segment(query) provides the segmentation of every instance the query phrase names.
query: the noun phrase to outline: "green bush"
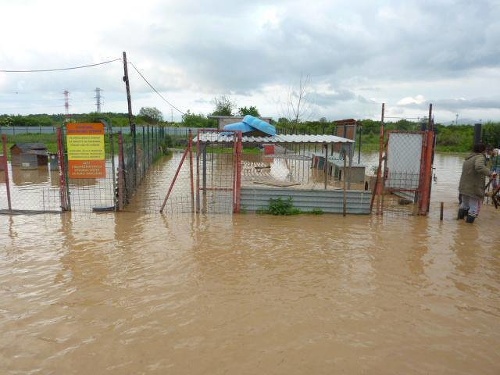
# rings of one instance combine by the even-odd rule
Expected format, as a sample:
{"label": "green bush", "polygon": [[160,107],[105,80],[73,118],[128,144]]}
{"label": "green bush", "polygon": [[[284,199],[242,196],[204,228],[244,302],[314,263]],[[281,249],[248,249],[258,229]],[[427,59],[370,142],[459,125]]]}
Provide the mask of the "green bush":
{"label": "green bush", "polygon": [[270,203],[268,208],[264,210],[259,210],[260,213],[263,213],[275,215],[293,215],[300,214],[301,210],[293,206],[292,197],[288,197],[285,201],[280,197],[276,199],[270,199]]}
{"label": "green bush", "polygon": [[320,215],[324,214],[323,210],[320,208],[313,208],[310,213],[314,215]]}

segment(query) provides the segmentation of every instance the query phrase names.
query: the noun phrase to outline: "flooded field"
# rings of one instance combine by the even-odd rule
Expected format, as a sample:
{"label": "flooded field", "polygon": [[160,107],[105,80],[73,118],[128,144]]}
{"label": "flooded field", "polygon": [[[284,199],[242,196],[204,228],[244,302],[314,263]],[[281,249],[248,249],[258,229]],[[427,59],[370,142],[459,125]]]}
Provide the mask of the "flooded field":
{"label": "flooded field", "polygon": [[[170,161],[156,167],[127,213],[79,213],[0,216],[0,374],[390,374],[500,374],[500,350],[500,211],[486,203],[474,225],[456,220],[458,182],[462,158],[437,154],[429,217],[392,214],[352,216],[330,215],[302,215],[287,217],[248,214],[232,215],[206,215],[144,213],[137,209],[152,197],[163,199],[168,188],[168,174],[178,166]],[[440,221],[440,204],[445,208]]]}

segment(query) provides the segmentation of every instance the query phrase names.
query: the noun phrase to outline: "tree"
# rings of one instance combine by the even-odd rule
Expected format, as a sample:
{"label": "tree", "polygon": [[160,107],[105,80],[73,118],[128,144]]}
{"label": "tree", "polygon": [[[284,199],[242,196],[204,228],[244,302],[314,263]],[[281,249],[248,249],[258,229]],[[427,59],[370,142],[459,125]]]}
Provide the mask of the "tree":
{"label": "tree", "polygon": [[233,116],[233,111],[236,107],[236,104],[230,100],[230,98],[224,95],[214,98],[213,102],[215,106],[215,110],[212,114],[212,115],[217,116]]}
{"label": "tree", "polygon": [[139,117],[140,117],[144,120],[149,123],[156,124],[163,122],[163,116],[162,114],[157,108],[153,107],[142,107],[139,112]]}
{"label": "tree", "polygon": [[193,128],[204,128],[215,127],[216,125],[214,120],[213,119],[209,119],[205,116],[200,114],[194,114],[189,111],[191,110],[187,110],[187,111],[182,117],[183,121],[183,125],[184,127]]}
{"label": "tree", "polygon": [[248,108],[246,107],[239,108],[239,115],[241,116],[250,115],[256,117],[260,117],[260,116],[259,112],[255,106],[252,106]]}
{"label": "tree", "polygon": [[8,115],[3,115],[1,116],[0,117],[0,128],[1,126],[5,127],[9,127],[12,126],[12,118]]}
{"label": "tree", "polygon": [[487,123],[483,125],[483,140],[486,144],[490,145],[495,148],[496,148],[500,147],[500,124],[496,123],[488,122]]}
{"label": "tree", "polygon": [[285,105],[282,109],[284,112],[284,117],[288,118],[291,123],[295,126],[305,119],[310,118],[312,114],[311,110],[310,93],[311,95],[310,84],[310,75],[305,76],[301,75],[298,89],[290,88]]}
{"label": "tree", "polygon": [[290,121],[288,118],[284,117],[280,117],[278,120],[278,124],[281,125],[287,125],[291,122]]}
{"label": "tree", "polygon": [[360,120],[362,132],[363,135],[379,135],[380,133],[380,122],[378,121],[372,120],[370,119]]}

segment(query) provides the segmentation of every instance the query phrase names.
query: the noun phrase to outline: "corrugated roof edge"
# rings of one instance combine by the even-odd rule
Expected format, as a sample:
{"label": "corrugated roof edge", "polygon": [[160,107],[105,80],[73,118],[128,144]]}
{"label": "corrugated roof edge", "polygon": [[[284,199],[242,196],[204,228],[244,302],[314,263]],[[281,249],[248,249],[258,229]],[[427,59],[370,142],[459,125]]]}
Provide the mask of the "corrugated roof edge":
{"label": "corrugated roof edge", "polygon": [[[332,135],[278,135],[266,137],[264,136],[242,136],[242,142],[245,143],[354,143],[354,140],[349,139]],[[199,142],[224,143],[233,142],[234,138],[232,134],[224,133],[215,133],[201,133],[193,138],[193,142]]]}

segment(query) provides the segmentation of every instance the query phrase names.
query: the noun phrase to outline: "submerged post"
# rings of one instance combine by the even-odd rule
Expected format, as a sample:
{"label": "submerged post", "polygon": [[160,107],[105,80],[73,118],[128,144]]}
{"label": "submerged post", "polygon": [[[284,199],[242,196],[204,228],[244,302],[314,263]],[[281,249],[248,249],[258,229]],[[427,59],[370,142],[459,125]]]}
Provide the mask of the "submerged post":
{"label": "submerged post", "polygon": [[11,203],[10,189],[9,178],[8,168],[7,155],[7,138],[5,134],[2,134],[3,152],[3,160],[2,158],[4,171],[6,185],[6,189],[8,204],[8,210],[10,211],[12,210]]}
{"label": "submerged post", "polygon": [[432,104],[429,105],[429,125],[424,134],[423,145],[424,143],[422,161],[421,163],[422,167],[421,180],[419,186],[419,215],[427,215],[429,210],[430,202],[432,174],[432,169],[434,150],[434,139],[435,137],[431,118],[432,114]]}
{"label": "submerged post", "polygon": [[124,75],[123,80],[126,86],[126,91],[128,110],[128,117],[130,129],[130,132],[132,136],[132,141],[133,151],[132,155],[133,161],[133,188],[134,190],[138,187],[136,186],[137,182],[137,153],[136,126],[133,120],[132,106],[131,101],[130,86],[128,74],[128,65],[127,61],[126,52],[123,52],[123,61]]}
{"label": "submerged post", "polygon": [[343,216],[346,216],[347,210],[347,201],[346,184],[346,180],[348,177],[346,173],[347,164],[346,160],[346,156],[344,155],[343,165],[344,169],[343,178]]}
{"label": "submerged post", "polygon": [[326,142],[323,146],[325,150],[324,157],[323,169],[324,173],[324,187],[325,191],[327,189],[328,179],[328,145]]}

